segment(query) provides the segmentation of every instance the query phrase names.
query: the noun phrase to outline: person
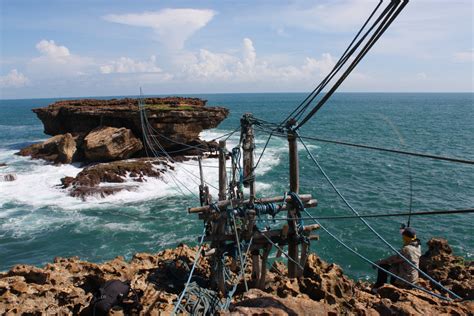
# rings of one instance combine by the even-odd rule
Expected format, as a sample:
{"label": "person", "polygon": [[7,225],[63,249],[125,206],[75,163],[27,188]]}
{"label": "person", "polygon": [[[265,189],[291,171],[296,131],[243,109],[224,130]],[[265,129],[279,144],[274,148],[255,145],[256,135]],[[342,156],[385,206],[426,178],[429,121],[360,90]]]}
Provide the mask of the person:
{"label": "person", "polygon": [[[382,268],[389,271],[403,279],[411,283],[417,283],[418,277],[418,271],[403,258],[396,254],[389,257],[378,261],[377,264]],[[419,267],[419,261],[421,254],[420,240],[417,238],[415,229],[408,227],[402,230],[403,246],[400,252],[404,257],[412,262],[414,266]],[[388,280],[389,274],[379,268],[378,270],[377,280],[373,288],[375,290],[385,284]],[[409,284],[398,279],[390,275],[390,283],[399,287],[409,287]]]}

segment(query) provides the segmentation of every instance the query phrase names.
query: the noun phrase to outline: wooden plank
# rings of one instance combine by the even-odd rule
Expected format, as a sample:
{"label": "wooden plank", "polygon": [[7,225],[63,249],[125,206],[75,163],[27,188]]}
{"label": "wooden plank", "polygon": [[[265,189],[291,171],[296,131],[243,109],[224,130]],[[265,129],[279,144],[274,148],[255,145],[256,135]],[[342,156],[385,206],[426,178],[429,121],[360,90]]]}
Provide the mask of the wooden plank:
{"label": "wooden plank", "polygon": [[[238,207],[250,203],[250,200],[236,199],[230,200],[219,201],[216,206],[220,209],[224,209],[232,203],[233,207]],[[278,197],[265,198],[255,199],[255,204],[262,203],[276,203],[283,202],[285,196],[276,196]],[[188,208],[188,213],[199,213],[206,212],[211,210],[211,206],[207,205],[203,206],[195,207]],[[298,197],[304,202],[306,202],[312,199],[311,194],[302,194]],[[286,196],[285,202],[291,202],[292,198],[290,196]]]}

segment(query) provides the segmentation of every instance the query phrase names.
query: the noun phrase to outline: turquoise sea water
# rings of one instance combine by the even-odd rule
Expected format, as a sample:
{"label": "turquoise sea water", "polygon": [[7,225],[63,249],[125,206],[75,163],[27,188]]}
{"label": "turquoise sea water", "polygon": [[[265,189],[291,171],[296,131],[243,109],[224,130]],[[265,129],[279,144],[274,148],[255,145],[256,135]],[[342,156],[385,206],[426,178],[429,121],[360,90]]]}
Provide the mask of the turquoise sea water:
{"label": "turquoise sea water", "polygon": [[[201,230],[201,222],[193,215],[187,215],[187,207],[197,205],[198,201],[191,195],[182,196],[170,179],[148,181],[135,192],[122,192],[104,199],[94,198],[83,201],[70,197],[58,185],[61,177],[76,174],[81,170],[79,166],[53,166],[13,154],[27,144],[46,139],[41,123],[30,109],[52,103],[56,99],[33,99],[29,100],[0,100],[0,163],[8,163],[7,167],[0,168],[0,173],[17,172],[18,180],[14,182],[0,182],[0,272],[18,263],[42,265],[58,256],[78,256],[85,260],[101,262],[122,254],[129,259],[135,252],[155,252],[182,242],[194,243]],[[302,129],[301,134],[306,135],[464,158],[474,160],[474,94],[425,94],[339,93]],[[347,199],[360,213],[370,214],[409,210],[409,158],[413,177],[413,211],[466,208],[474,206],[474,170],[472,166],[390,154],[323,143],[308,142],[310,149]],[[203,133],[203,138],[210,139],[237,128],[242,113],[253,112],[255,116],[277,123],[304,98],[305,94],[272,94],[232,94],[192,95],[209,100],[209,105],[222,105],[230,108],[231,114],[217,129]],[[434,235],[448,238],[456,253],[471,259],[474,255],[473,214],[411,218],[423,243]],[[257,189],[260,196],[280,195],[288,189],[288,166],[286,140],[275,138],[270,143],[257,171]],[[319,206],[309,211],[316,216],[351,214],[318,172],[300,144],[301,193],[310,193],[319,200]],[[328,229],[361,253],[374,260],[391,253],[358,219],[322,221]],[[353,277],[370,278],[374,274],[369,266],[347,251],[324,232],[320,232],[321,240],[312,243],[312,249],[326,260],[338,263]],[[395,247],[400,245],[399,225],[407,221],[406,217],[367,219]],[[178,165],[177,176],[196,192],[198,187],[189,173],[198,173],[195,165]],[[216,183],[216,162],[208,161],[205,176],[208,181]],[[267,134],[257,133],[257,153],[263,148]],[[229,140],[229,148],[237,142],[237,135]]]}

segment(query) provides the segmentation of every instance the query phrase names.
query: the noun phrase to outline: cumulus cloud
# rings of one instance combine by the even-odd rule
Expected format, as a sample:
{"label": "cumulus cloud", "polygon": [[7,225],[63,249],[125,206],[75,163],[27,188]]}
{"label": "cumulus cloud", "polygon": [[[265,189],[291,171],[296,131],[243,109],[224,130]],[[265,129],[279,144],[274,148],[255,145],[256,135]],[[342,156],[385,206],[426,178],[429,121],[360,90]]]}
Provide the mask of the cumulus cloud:
{"label": "cumulus cloud", "polygon": [[28,84],[29,80],[27,77],[16,69],[12,69],[8,74],[4,76],[0,76],[0,87],[22,87]]}
{"label": "cumulus cloud", "polygon": [[36,44],[36,49],[41,55],[32,59],[28,64],[28,71],[35,76],[45,78],[78,76],[93,72],[96,67],[96,64],[94,60],[90,58],[72,54],[66,46],[56,44],[54,40],[48,40],[44,39]]}
{"label": "cumulus cloud", "polygon": [[205,80],[209,82],[216,81],[241,82],[252,82],[256,81],[267,82],[298,80],[298,81],[323,77],[331,70],[335,63],[334,58],[328,53],[322,54],[321,58],[317,58],[307,57],[302,64],[298,66],[290,65],[276,65],[271,63],[264,59],[258,58],[256,50],[251,39],[245,38],[243,41],[242,50],[235,55],[226,53],[217,53],[202,49],[192,57],[181,59],[182,63],[182,72],[188,80]]}
{"label": "cumulus cloud", "polygon": [[162,9],[164,10],[150,12],[126,14],[111,14],[103,16],[106,21],[133,26],[152,28],[158,38],[158,40],[168,47],[174,49],[180,49],[184,46],[184,42],[197,31],[207,25],[215,15],[216,11],[205,9]]}
{"label": "cumulus cloud", "polygon": [[126,57],[122,57],[118,59],[100,67],[100,72],[104,74],[117,73],[158,73],[163,71],[156,64],[156,56],[151,56],[149,61],[136,61],[130,58]]}
{"label": "cumulus cloud", "polygon": [[64,46],[56,45],[56,43],[52,40],[42,40],[36,44],[36,47],[39,52],[44,55],[49,57],[56,58],[70,56],[70,53],[68,48]]}

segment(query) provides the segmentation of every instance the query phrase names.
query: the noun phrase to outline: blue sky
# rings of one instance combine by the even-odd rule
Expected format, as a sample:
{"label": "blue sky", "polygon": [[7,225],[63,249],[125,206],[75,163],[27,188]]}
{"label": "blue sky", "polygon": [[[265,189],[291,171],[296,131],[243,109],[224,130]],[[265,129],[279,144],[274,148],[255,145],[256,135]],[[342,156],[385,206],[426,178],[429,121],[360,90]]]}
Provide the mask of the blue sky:
{"label": "blue sky", "polygon": [[[18,98],[125,95],[136,94],[140,86],[149,94],[246,92],[297,92],[311,90],[331,68],[377,2],[373,0],[293,1],[187,1],[115,0],[1,0],[0,98]],[[413,92],[446,92],[473,91],[473,22],[474,10],[472,0],[412,0],[401,15],[341,87],[340,91]]]}

